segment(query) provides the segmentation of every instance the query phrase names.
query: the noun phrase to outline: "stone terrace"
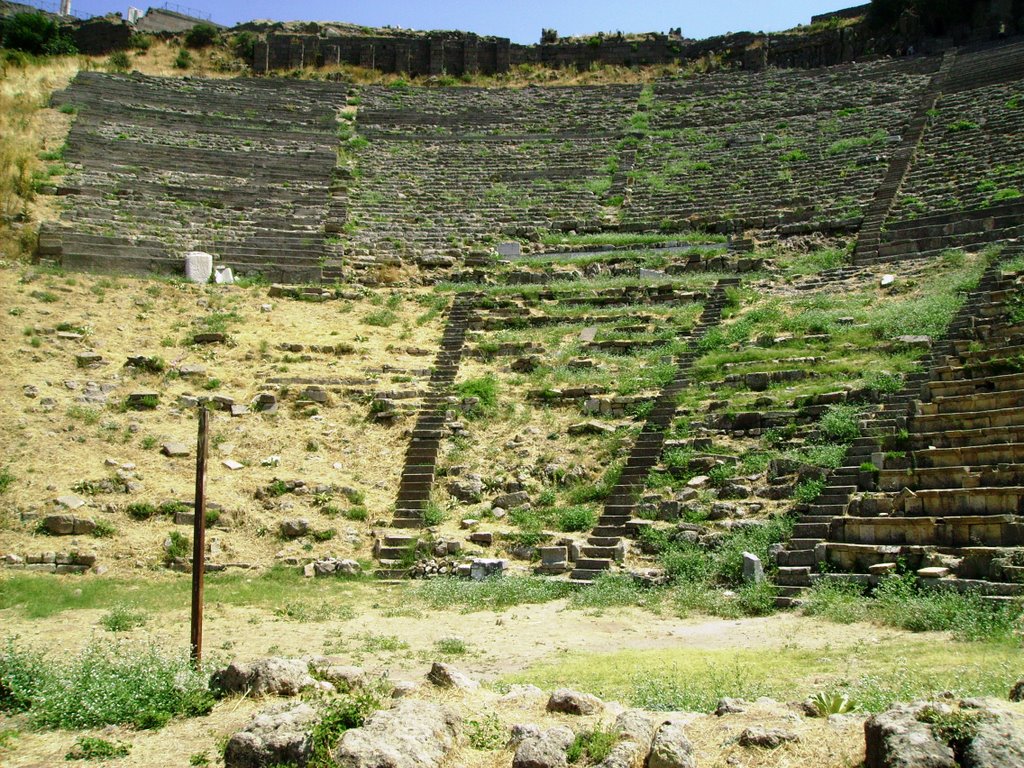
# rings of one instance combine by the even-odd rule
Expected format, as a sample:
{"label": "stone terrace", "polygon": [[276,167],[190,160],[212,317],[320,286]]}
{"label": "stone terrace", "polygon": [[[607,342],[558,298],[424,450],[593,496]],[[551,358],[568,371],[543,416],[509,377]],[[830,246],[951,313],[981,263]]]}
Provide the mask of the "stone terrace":
{"label": "stone terrace", "polygon": [[917,160],[901,190],[882,238],[879,256],[926,255],[948,247],[974,244],[1021,236],[1024,232],[1021,222],[1024,211],[1024,151],[1020,138],[1024,109],[1024,79],[1019,79],[943,95],[919,150]]}
{"label": "stone terrace", "polygon": [[346,87],[331,84],[253,80],[178,79],[81,73],[67,90],[54,98],[55,103],[78,111],[64,154],[70,171],[59,193],[68,203],[59,224],[42,230],[39,253],[71,267],[136,271],[181,271],[184,251],[205,250],[240,273],[259,272],[274,280],[319,280],[324,253],[324,223],[328,216],[329,190],[336,161],[336,112],[345,102]]}
{"label": "stone terrace", "polygon": [[904,61],[842,66],[812,71],[772,71],[757,74],[729,73],[657,84],[650,104],[645,136],[637,141],[635,162],[622,213],[622,222],[631,229],[704,227],[726,232],[779,227],[788,231],[856,230],[887,168],[888,159],[912,119],[921,95],[938,67],[938,58],[921,58]]}
{"label": "stone terrace", "polygon": [[[1024,424],[1019,356],[1023,339],[1018,310],[1022,289],[1020,276],[989,273],[950,329],[952,339],[936,348],[928,360],[929,372],[908,378],[908,386],[865,423],[868,433],[849,448],[844,466],[834,473],[826,490],[799,520],[788,550],[779,554],[779,582],[783,587],[782,602],[788,604],[817,578],[840,578],[868,584],[895,570],[901,561],[921,578],[954,589],[979,588],[996,598],[1024,592],[1024,523],[1021,518],[1024,477],[1021,470],[1021,434]],[[816,567],[841,572],[827,577],[810,573]]]}
{"label": "stone terrace", "polygon": [[354,261],[405,259],[428,265],[449,265],[467,249],[491,243],[500,237],[523,236],[539,229],[599,229],[602,225],[601,195],[607,189],[608,163],[629,116],[635,109],[639,88],[620,86],[583,88],[472,89],[368,88],[362,91],[356,131],[370,143],[356,154],[359,177],[349,186],[350,255]]}

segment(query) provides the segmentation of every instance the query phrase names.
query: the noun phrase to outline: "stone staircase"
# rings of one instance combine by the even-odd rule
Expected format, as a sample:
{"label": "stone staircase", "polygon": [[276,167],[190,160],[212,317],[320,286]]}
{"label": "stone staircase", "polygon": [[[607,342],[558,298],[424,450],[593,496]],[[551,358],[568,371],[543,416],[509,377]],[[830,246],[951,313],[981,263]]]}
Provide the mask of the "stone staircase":
{"label": "stone staircase", "polygon": [[429,502],[440,444],[443,437],[450,390],[455,380],[464,350],[464,343],[473,299],[461,293],[455,299],[449,314],[428,384],[428,389],[411,435],[399,486],[395,511],[391,524],[392,528],[420,528],[424,526],[423,516]]}
{"label": "stone staircase", "polygon": [[882,227],[886,221],[901,187],[914,160],[916,152],[928,125],[929,117],[941,94],[943,86],[956,61],[956,49],[950,49],[944,53],[940,67],[921,96],[919,108],[902,136],[902,142],[892,155],[886,176],[876,191],[873,201],[867,211],[858,234],[853,256],[854,265],[872,262],[878,255]]}
{"label": "stone staircase", "polygon": [[[1005,301],[1023,291],[1017,276],[1004,276],[991,267],[951,324],[947,334],[923,362],[927,372],[906,377],[906,386],[863,422],[865,435],[852,443],[840,468],[832,473],[821,496],[800,515],[790,542],[778,556],[779,606],[797,605],[803,592],[821,576],[819,569],[839,569],[842,573],[828,575],[871,585],[901,562],[929,581],[951,588],[977,588],[997,598],[1024,593],[1024,570],[1015,572],[1012,557],[1024,557],[1024,475],[1019,460],[1024,454],[1024,378],[1013,358],[1024,346],[1024,324],[1008,321]],[[928,569],[936,562],[949,562],[952,568]],[[878,471],[861,467],[870,462]],[[901,458],[894,449],[907,449]]]}
{"label": "stone staircase", "polygon": [[698,353],[694,342],[720,322],[723,308],[726,302],[725,289],[740,284],[740,278],[726,278],[719,281],[705,302],[700,319],[690,334],[691,342],[687,350],[676,358],[677,372],[672,381],[662,389],[640,433],[635,441],[617,482],[607,498],[602,512],[570,574],[570,581],[590,582],[603,573],[610,571],[616,562],[623,561],[626,551],[625,539],[636,531],[631,522],[637,506],[637,497],[644,487],[649,472],[659,461],[664,443],[666,430],[671,426],[676,410],[676,399],[680,392],[689,385],[688,372]]}

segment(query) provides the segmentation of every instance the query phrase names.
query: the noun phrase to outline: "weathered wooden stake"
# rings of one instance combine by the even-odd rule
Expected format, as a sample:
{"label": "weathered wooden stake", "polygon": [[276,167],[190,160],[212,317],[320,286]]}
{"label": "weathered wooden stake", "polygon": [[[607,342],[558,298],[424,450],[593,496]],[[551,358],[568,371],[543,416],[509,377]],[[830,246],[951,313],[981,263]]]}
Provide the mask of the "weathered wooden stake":
{"label": "weathered wooden stake", "polygon": [[209,412],[205,406],[200,406],[197,448],[192,569],[191,636],[191,658],[194,665],[199,666],[202,656],[203,591],[205,564],[206,501],[206,469],[209,440]]}

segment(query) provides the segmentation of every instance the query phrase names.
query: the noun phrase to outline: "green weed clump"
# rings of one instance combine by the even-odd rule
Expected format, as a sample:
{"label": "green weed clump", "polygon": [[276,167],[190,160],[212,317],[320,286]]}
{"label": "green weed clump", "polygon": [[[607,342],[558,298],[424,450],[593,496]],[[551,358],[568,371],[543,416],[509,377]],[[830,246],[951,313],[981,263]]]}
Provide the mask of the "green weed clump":
{"label": "green weed clump", "polygon": [[152,644],[134,644],[125,642],[91,641],[77,656],[65,661],[48,658],[19,646],[15,638],[9,638],[0,653],[0,712],[26,712],[33,726],[44,728],[83,729],[114,725],[130,725],[142,729],[161,728],[174,716],[192,717],[206,714],[212,708],[213,698],[208,687],[209,670],[193,669],[187,654],[171,654]]}
{"label": "green weed clump", "polygon": [[373,684],[363,688],[321,701],[319,706],[321,717],[319,721],[314,727],[311,735],[312,753],[307,764],[310,768],[330,768],[337,765],[330,754],[346,730],[362,727],[368,717],[376,711],[382,708],[387,698],[382,684]]}
{"label": "green weed clump", "polygon": [[84,736],[78,738],[75,743],[65,755],[65,760],[71,761],[76,760],[105,760],[125,757],[130,753],[131,745],[119,742],[111,742],[101,738]]}
{"label": "green weed clump", "polygon": [[101,619],[99,623],[109,632],[124,632],[136,628],[144,626],[148,620],[146,613],[134,607],[123,604],[114,605]]}
{"label": "green weed clump", "polygon": [[479,418],[491,414],[496,410],[498,402],[498,382],[492,375],[481,377],[467,380],[457,385],[455,389],[460,398],[464,399],[475,398],[476,402],[465,412],[468,418]]}
{"label": "green weed clump", "polygon": [[608,757],[618,740],[618,734],[612,728],[598,728],[582,731],[576,734],[575,739],[565,752],[569,764],[598,765]]}

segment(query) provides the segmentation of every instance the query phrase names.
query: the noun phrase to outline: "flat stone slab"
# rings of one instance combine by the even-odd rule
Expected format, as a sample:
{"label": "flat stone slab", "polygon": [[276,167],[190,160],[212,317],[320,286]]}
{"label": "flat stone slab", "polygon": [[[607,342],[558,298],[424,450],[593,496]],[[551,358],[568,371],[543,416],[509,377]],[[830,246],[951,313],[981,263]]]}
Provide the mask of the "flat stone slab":
{"label": "flat stone slab", "polygon": [[167,442],[161,445],[161,452],[164,456],[171,457],[186,457],[190,455],[190,448],[186,444],[174,442]]}
{"label": "flat stone slab", "polygon": [[590,342],[594,341],[598,330],[597,326],[590,326],[583,329],[580,333],[579,340],[585,342]]}
{"label": "flat stone slab", "polygon": [[235,471],[245,468],[243,464],[234,460],[227,459],[222,461],[223,466],[230,470]]}

